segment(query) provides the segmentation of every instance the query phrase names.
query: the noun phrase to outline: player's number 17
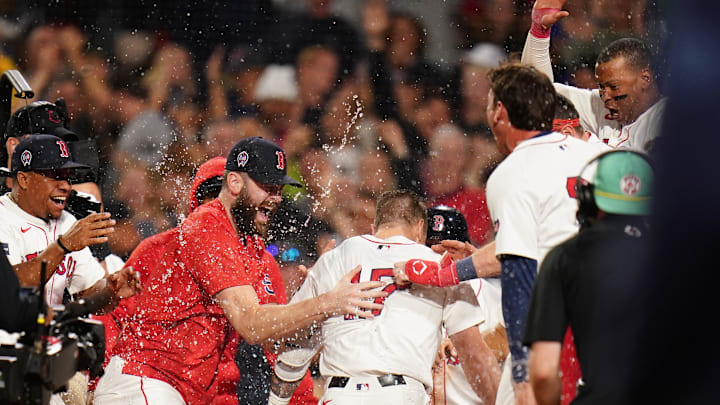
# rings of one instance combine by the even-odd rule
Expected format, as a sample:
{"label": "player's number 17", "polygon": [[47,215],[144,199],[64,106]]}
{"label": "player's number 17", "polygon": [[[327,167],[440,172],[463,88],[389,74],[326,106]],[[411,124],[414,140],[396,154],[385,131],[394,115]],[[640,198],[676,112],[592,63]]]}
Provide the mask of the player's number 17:
{"label": "player's number 17", "polygon": [[[387,292],[387,296],[383,297],[378,297],[374,299],[374,303],[383,304],[386,298],[396,290],[397,290],[397,286],[394,282],[393,273],[393,268],[380,268],[372,269],[368,271],[364,268],[352,278],[351,283],[358,283],[361,281],[381,281],[389,283],[381,290]],[[344,319],[349,320],[357,319],[356,315],[346,315]],[[379,316],[382,310],[372,310],[372,314],[375,316]]]}

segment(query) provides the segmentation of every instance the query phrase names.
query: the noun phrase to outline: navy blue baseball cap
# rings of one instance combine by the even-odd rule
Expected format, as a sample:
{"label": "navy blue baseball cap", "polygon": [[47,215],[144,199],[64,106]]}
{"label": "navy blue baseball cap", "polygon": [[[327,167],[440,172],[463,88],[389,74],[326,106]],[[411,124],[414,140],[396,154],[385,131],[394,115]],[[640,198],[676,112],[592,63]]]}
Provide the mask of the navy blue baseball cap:
{"label": "navy blue baseball cap", "polygon": [[287,175],[287,165],[285,152],[279,146],[272,142],[261,137],[252,137],[241,140],[234,145],[227,158],[225,168],[227,170],[234,171],[245,172],[254,180],[262,184],[275,185],[291,185],[297,187],[301,187],[300,183],[291,177]]}
{"label": "navy blue baseball cap", "polygon": [[72,158],[67,144],[60,138],[52,135],[42,134],[31,135],[20,141],[13,152],[11,163],[11,170],[13,174],[20,172],[65,169],[86,169],[90,167],[76,162]]}
{"label": "navy blue baseball cap", "polygon": [[457,210],[448,206],[440,205],[427,209],[427,219],[428,223],[427,232],[427,239],[428,243],[436,243],[442,240],[456,240],[464,242],[469,242],[468,228],[467,223],[463,215]]}

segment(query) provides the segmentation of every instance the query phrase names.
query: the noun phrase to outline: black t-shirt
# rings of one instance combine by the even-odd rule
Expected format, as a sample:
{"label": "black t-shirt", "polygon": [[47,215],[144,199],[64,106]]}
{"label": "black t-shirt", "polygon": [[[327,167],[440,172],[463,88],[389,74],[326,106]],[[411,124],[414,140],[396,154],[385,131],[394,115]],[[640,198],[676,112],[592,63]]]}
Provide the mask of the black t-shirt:
{"label": "black t-shirt", "polygon": [[630,367],[625,361],[632,349],[630,338],[641,325],[641,321],[633,311],[633,302],[641,292],[642,283],[636,275],[645,257],[648,229],[641,217],[609,216],[550,251],[544,260],[536,281],[530,306],[524,339],[526,346],[538,341],[549,341],[562,342],[568,326],[572,328],[584,383],[574,404],[611,403],[623,393],[618,390]]}
{"label": "black t-shirt", "polygon": [[33,331],[39,308],[39,297],[34,295],[26,294],[22,293],[18,279],[13,268],[7,258],[4,250],[8,246],[0,242],[0,281],[1,288],[0,293],[0,328],[9,332]]}

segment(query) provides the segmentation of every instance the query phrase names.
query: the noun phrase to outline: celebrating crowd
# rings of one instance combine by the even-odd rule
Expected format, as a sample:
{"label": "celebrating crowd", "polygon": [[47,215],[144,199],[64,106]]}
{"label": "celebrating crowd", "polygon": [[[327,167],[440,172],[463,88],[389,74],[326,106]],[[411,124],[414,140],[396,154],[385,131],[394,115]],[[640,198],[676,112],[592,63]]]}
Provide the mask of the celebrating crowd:
{"label": "celebrating crowd", "polygon": [[[554,403],[587,398],[621,399],[624,386],[607,387],[609,365],[598,360],[597,331],[581,320],[580,298],[541,276],[570,267],[553,248],[587,228],[625,231],[635,244],[644,235],[652,171],[648,165],[666,104],[659,85],[663,9],[651,1],[458,1],[444,14],[458,63],[434,60],[429,51],[430,34],[422,18],[384,0],[363,1],[355,22],[335,14],[332,1],[309,0],[301,11],[284,10],[283,3],[257,0],[241,5],[118,5],[69,13],[52,6],[19,6],[5,12],[0,66],[21,71],[36,94],[32,100],[15,99],[4,139],[2,165],[8,166],[7,193],[0,201],[3,215],[19,217],[0,226],[0,241],[22,285],[38,285],[40,260],[59,270],[47,277],[58,282],[45,291],[51,305],[79,296],[108,295],[102,319],[107,337],[105,376],[90,383],[88,400],[98,404],[143,403],[324,403]],[[69,215],[72,193],[97,203],[105,213]],[[32,247],[25,242],[25,221],[46,236]],[[427,235],[460,225],[464,230],[426,244]],[[582,193],[596,206],[575,216]],[[568,314],[543,321],[544,311]],[[600,198],[633,201],[626,204],[608,203]]]}

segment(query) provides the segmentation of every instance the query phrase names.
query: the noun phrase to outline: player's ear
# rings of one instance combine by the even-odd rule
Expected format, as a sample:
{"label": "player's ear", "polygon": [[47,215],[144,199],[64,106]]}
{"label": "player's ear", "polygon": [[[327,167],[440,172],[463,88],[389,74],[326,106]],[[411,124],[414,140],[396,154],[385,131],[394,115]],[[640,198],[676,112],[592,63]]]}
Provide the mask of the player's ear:
{"label": "player's ear", "polygon": [[30,172],[25,172],[19,171],[16,175],[14,179],[14,183],[15,181],[19,187],[24,190],[28,189],[29,185],[32,180],[30,177]]}
{"label": "player's ear", "polygon": [[496,101],[496,104],[494,109],[493,110],[492,115],[492,119],[495,124],[499,123],[502,121],[507,121],[509,122],[507,114],[507,111],[504,105],[501,101]]}
{"label": "player's ear", "polygon": [[[12,153],[19,142],[19,139],[15,137],[9,137],[6,141],[5,147],[9,157],[11,157]],[[2,162],[3,164],[7,162]]]}
{"label": "player's ear", "polygon": [[244,180],[240,172],[236,172],[232,171],[227,174],[227,182],[228,188],[232,195],[235,196],[239,194],[242,190],[244,186]]}
{"label": "player's ear", "polygon": [[651,86],[653,79],[653,75],[650,69],[646,68],[641,70],[640,75],[639,75],[642,88],[645,90]]}

